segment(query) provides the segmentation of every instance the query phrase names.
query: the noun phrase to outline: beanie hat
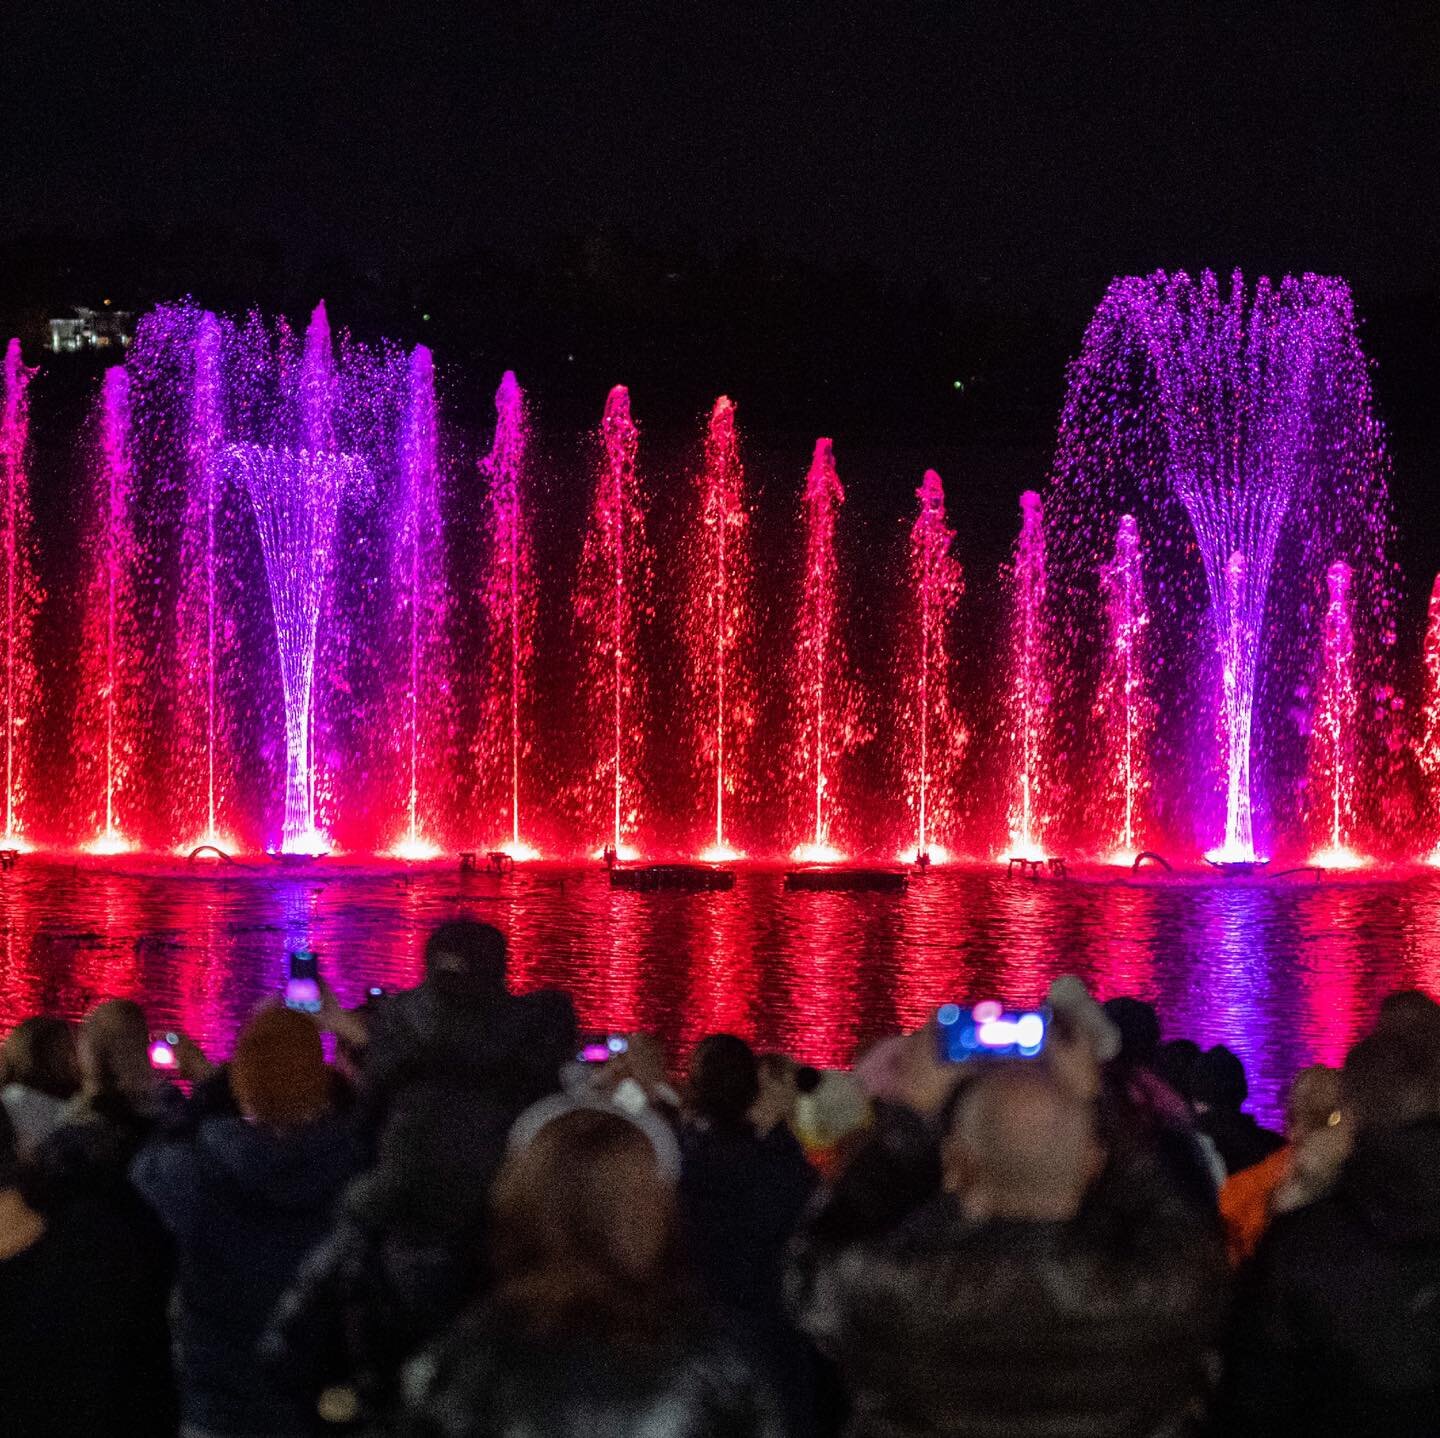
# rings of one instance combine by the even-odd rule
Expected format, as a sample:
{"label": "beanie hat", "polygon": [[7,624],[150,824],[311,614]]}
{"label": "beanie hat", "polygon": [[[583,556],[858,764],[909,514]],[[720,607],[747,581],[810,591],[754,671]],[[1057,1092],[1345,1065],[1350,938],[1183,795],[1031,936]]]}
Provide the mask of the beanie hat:
{"label": "beanie hat", "polygon": [[282,1126],[302,1124],[320,1116],[329,1105],[329,1082],[319,1032],[308,1016],[277,1005],[260,1010],[241,1033],[231,1060],[229,1079],[232,1093],[242,1113],[260,1123]]}
{"label": "beanie hat", "polygon": [[1121,1051],[1121,1030],[1095,1000],[1078,977],[1067,975],[1055,979],[1048,992],[1047,1001],[1052,1010],[1067,1017],[1077,1033],[1086,1042],[1098,1063],[1105,1064],[1116,1058]]}

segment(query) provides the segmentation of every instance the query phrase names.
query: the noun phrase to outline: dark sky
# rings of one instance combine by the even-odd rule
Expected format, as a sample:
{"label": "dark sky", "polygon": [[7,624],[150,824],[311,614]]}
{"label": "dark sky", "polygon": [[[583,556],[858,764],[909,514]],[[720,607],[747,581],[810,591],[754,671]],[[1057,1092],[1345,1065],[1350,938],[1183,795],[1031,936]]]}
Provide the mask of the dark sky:
{"label": "dark sky", "polygon": [[520,252],[548,235],[615,223],[658,238],[694,236],[721,249],[749,242],[826,262],[864,259],[900,276],[1090,287],[1095,276],[1167,264],[1334,270],[1383,291],[1427,285],[1440,267],[1439,23],[1435,4],[1310,0],[1084,0],[1080,3],[746,0],[688,3],[309,0],[40,0],[7,6],[0,27],[0,90],[7,117],[0,157],[0,226],[210,221],[387,266],[481,242]]}

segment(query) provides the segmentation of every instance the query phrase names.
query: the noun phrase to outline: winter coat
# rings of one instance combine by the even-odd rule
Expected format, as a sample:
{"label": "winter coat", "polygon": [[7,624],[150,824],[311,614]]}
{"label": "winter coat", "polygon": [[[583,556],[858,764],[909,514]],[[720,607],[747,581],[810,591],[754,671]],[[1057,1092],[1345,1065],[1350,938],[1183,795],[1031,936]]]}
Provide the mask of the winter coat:
{"label": "winter coat", "polygon": [[1225,1432],[1240,1435],[1298,1432],[1309,1438],[1377,1433],[1393,1438],[1433,1435],[1440,1424],[1440,1118],[1361,1138],[1331,1193],[1309,1206],[1276,1218],[1260,1245],[1238,1303],[1230,1344],[1224,1395]]}
{"label": "winter coat", "polygon": [[1056,1434],[1102,1438],[1175,1432],[1196,1406],[1223,1299],[1224,1255],[1218,1232],[1156,1174],[1136,1169],[1107,1179],[1074,1221],[968,1223],[948,1195],[935,1199],[890,1233],[864,1242],[799,1255],[796,1296],[801,1323],[837,1365],[851,1402],[851,1438],[1020,1438]]}
{"label": "winter coat", "polygon": [[562,1338],[546,1341],[526,1337],[502,1309],[482,1305],[453,1329],[444,1341],[416,1362],[407,1376],[407,1405],[399,1430],[403,1438],[696,1438],[783,1438],[785,1428],[763,1380],[729,1342],[714,1330],[683,1319],[666,1323],[656,1337],[623,1343],[607,1331],[571,1326]]}
{"label": "winter coat", "polygon": [[1263,1161],[1284,1146],[1284,1139],[1280,1134],[1262,1127],[1253,1116],[1240,1110],[1212,1109],[1198,1116],[1197,1127],[1213,1141],[1225,1165],[1227,1174],[1232,1176]]}
{"label": "winter coat", "polygon": [[327,1234],[335,1200],[356,1169],[356,1150],[349,1127],[330,1116],[296,1130],[274,1130],[237,1117],[206,1119],[190,1141],[156,1143],[142,1150],[132,1166],[132,1181],[174,1236],[178,1261],[174,1332],[183,1416],[188,1424],[213,1434],[287,1435],[308,1432],[303,1413],[267,1381],[255,1350],[267,1319],[307,1253]]}

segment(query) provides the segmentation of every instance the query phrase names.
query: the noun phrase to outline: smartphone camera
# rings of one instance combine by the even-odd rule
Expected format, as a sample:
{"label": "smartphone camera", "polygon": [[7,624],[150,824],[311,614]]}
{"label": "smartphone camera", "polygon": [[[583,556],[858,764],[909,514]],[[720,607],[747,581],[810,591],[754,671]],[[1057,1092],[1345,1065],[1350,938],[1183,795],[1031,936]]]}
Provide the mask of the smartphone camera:
{"label": "smartphone camera", "polygon": [[1034,1059],[1042,1054],[1048,1030],[1049,1010],[1044,1008],[1027,1011],[1006,1011],[999,1002],[991,1000],[966,1008],[952,1003],[944,1005],[937,1011],[936,1024],[940,1060],[949,1063],[964,1062],[979,1058]]}
{"label": "smartphone camera", "polygon": [[611,1034],[604,1039],[586,1043],[577,1056],[580,1062],[588,1064],[603,1064],[612,1058],[627,1052],[629,1046],[628,1037],[620,1034]]}
{"label": "smartphone camera", "polygon": [[310,1014],[318,1014],[322,1007],[318,970],[318,956],[311,951],[296,951],[290,955],[290,974],[285,991],[285,1003],[288,1008]]}
{"label": "smartphone camera", "polygon": [[168,1032],[157,1037],[149,1046],[149,1060],[154,1069],[164,1071],[173,1071],[178,1065],[177,1051],[180,1040],[179,1034],[175,1032]]}

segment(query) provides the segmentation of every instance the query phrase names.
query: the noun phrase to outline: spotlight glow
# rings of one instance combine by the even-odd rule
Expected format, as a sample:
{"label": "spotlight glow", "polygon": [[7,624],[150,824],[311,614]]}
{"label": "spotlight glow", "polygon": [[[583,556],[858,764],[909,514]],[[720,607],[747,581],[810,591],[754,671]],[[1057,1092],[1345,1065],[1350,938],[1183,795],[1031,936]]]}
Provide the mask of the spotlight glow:
{"label": "spotlight glow", "polygon": [[717,843],[708,846],[699,853],[698,858],[700,862],[709,863],[728,863],[744,858],[744,854],[723,843]]}
{"label": "spotlight glow", "polygon": [[791,858],[796,862],[808,864],[836,864],[845,862],[846,855],[832,845],[822,842],[808,842],[797,845],[791,852]]}
{"label": "spotlight glow", "polygon": [[[947,864],[953,862],[953,857],[948,849],[939,844],[931,843],[926,846],[925,851],[931,865]],[[913,845],[898,854],[898,862],[907,865],[915,865],[919,860],[919,850]]]}
{"label": "spotlight glow", "polygon": [[389,857],[411,862],[422,862],[438,858],[443,852],[439,846],[419,836],[411,835],[402,840],[389,851]]}
{"label": "spotlight glow", "polygon": [[1319,868],[1343,870],[1354,870],[1366,867],[1370,862],[1365,856],[1358,854],[1346,846],[1331,846],[1314,853],[1310,858],[1310,864]]}
{"label": "spotlight glow", "polygon": [[84,846],[84,852],[99,856],[111,856],[129,853],[134,847],[130,841],[114,830],[106,830],[97,836]]}
{"label": "spotlight glow", "polygon": [[[614,846],[615,857],[618,862],[628,863],[639,861],[642,856],[638,848],[625,842]],[[603,861],[606,857],[606,850],[603,846],[592,854],[594,859]]]}
{"label": "spotlight glow", "polygon": [[495,852],[503,853],[509,856],[511,860],[518,863],[539,860],[542,856],[538,849],[524,841],[517,838],[498,846]]}

